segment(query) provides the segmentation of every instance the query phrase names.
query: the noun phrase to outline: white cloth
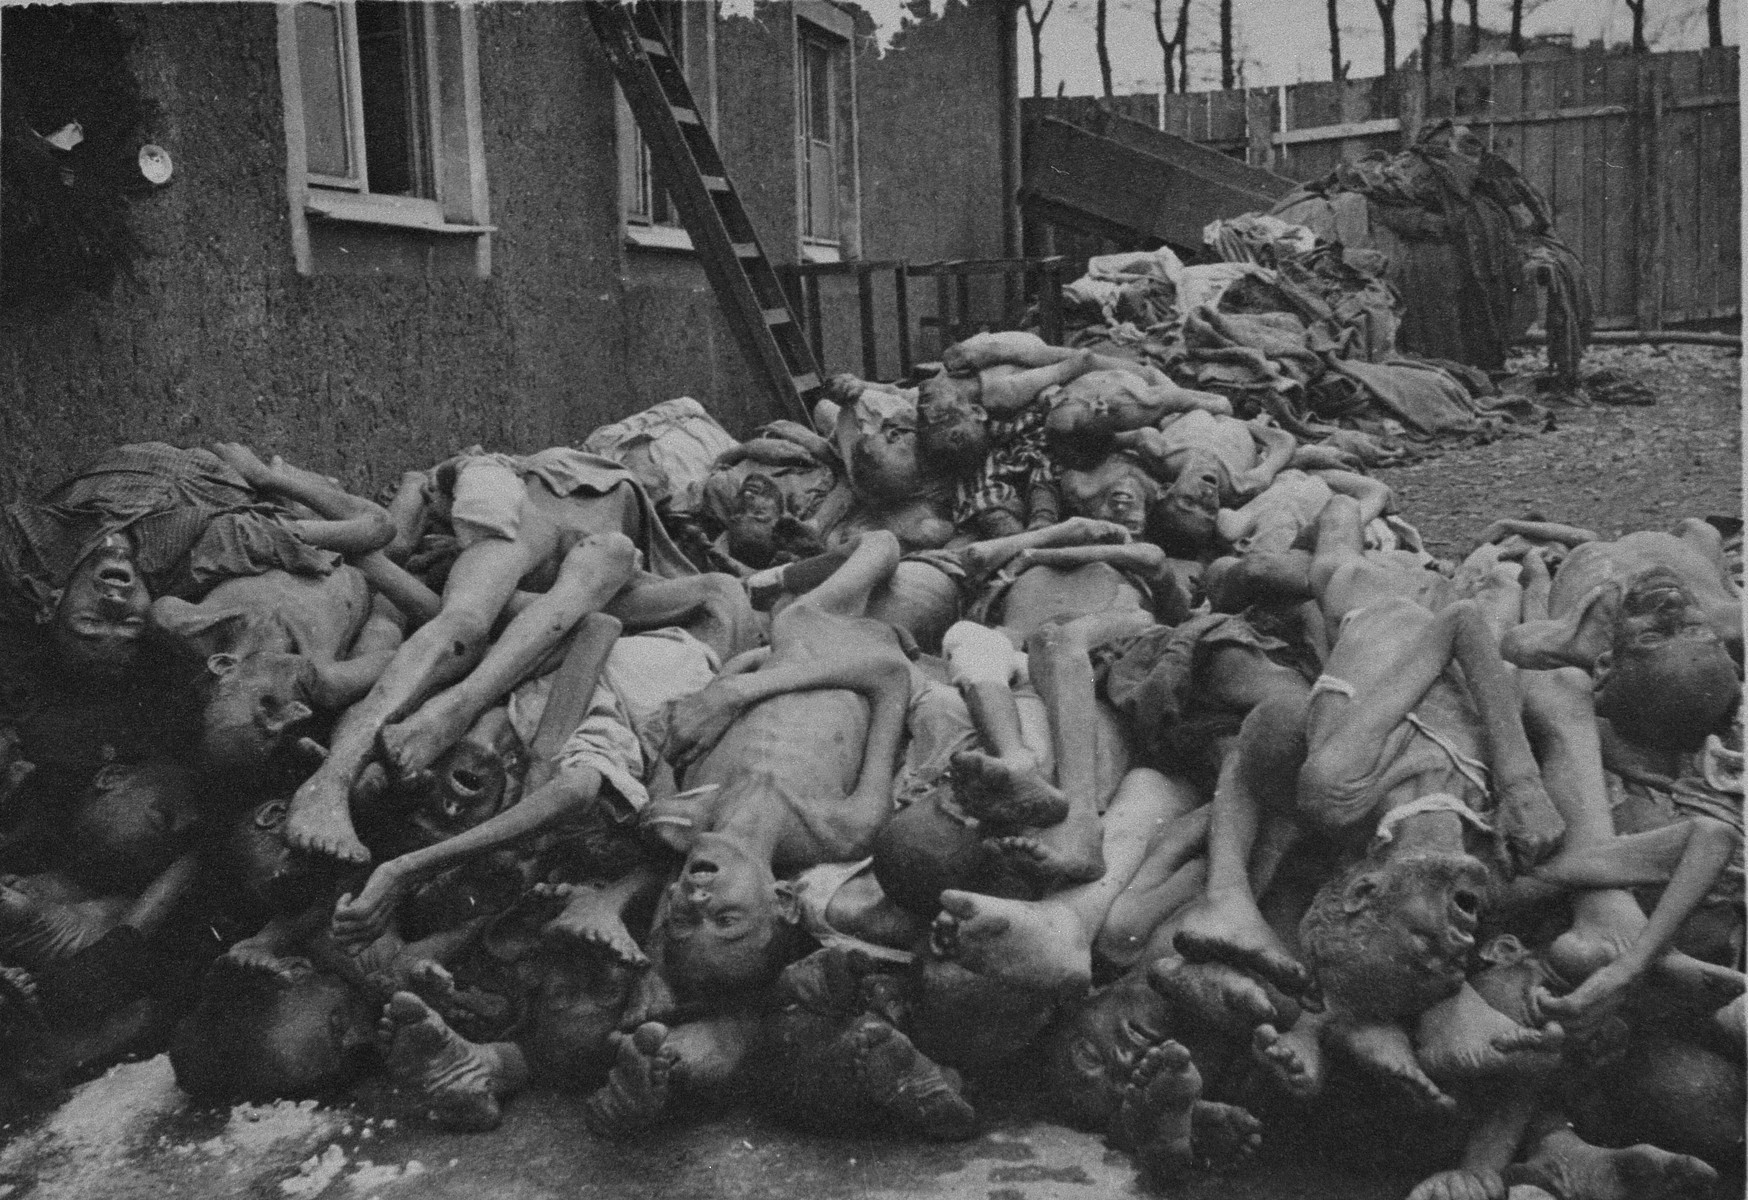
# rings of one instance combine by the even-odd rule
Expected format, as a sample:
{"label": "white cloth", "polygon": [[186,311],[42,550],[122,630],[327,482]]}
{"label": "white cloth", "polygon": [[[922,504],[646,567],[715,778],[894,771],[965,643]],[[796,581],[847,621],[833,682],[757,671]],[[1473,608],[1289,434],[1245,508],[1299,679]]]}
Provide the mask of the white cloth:
{"label": "white cloth", "polygon": [[[666,734],[665,709],[667,702],[701,689],[713,680],[721,667],[713,650],[684,630],[669,628],[619,638],[608,655],[584,717],[556,756],[561,768],[590,767],[636,811],[648,802],[648,784],[660,762]],[[509,705],[511,723],[525,744],[531,743],[549,699],[553,674],[523,684],[512,693]]]}

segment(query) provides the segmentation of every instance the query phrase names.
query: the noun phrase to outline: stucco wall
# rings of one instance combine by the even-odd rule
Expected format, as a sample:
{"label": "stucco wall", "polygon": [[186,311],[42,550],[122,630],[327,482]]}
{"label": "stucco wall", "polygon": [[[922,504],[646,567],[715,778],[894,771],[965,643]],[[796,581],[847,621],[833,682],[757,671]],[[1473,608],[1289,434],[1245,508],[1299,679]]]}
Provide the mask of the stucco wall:
{"label": "stucco wall", "polygon": [[0,318],[0,483],[6,493],[47,487],[90,453],[121,440],[244,437],[361,484],[474,441],[529,448],[567,439],[625,408],[618,318],[620,270],[615,191],[593,182],[613,175],[613,133],[606,69],[580,10],[560,6],[480,5],[481,82],[492,218],[499,227],[490,279],[298,277],[292,261],[284,180],[284,142],[273,6],[141,6],[127,14],[140,30],[134,58],[141,84],[161,113],[145,134],[170,150],[178,167],[173,185],[135,205],[135,225],[152,252],[139,271],[141,285],[49,315],[12,312]]}
{"label": "stucco wall", "polygon": [[[142,5],[124,10],[137,29],[136,72],[160,114],[143,133],[175,156],[175,182],[134,205],[134,224],[152,254],[140,264],[138,285],[52,313],[0,312],[0,499],[48,488],[90,455],[118,442],[156,438],[185,443],[237,437],[342,477],[352,487],[376,486],[473,442],[522,450],[581,439],[592,427],[676,394],[698,395],[737,433],[774,414],[754,387],[695,261],[623,248],[620,236],[612,79],[579,5],[477,5],[485,152],[494,236],[490,278],[299,277],[289,235],[275,13],[272,5]],[[996,0],[979,0],[907,33],[885,59],[860,59],[864,249],[868,257],[996,255],[1001,249]],[[719,92],[723,153],[774,259],[794,257],[793,14],[769,4],[754,18],[719,22]]]}

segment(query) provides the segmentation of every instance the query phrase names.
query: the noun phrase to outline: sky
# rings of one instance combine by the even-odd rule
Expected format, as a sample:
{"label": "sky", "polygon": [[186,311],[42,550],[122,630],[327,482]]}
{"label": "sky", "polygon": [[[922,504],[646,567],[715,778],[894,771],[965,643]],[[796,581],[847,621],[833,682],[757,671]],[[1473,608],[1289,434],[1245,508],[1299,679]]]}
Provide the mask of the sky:
{"label": "sky", "polygon": [[[1331,78],[1324,0],[1234,0],[1235,43],[1245,64],[1244,82],[1253,87]],[[1045,93],[1054,95],[1060,82],[1070,95],[1096,95],[1101,89],[1094,34],[1094,0],[1057,0],[1043,33]],[[1162,81],[1161,53],[1153,30],[1152,0],[1109,0],[1109,44],[1116,91],[1157,91]],[[1631,21],[1625,0],[1526,0],[1525,33],[1571,32],[1580,45],[1599,38],[1611,42],[1630,41]],[[1350,79],[1382,74],[1382,34],[1373,0],[1338,0],[1344,58],[1350,63]],[[1651,0],[1646,30],[1654,50],[1696,49],[1706,46],[1705,0]],[[1218,0],[1192,0],[1190,31],[1192,90],[1219,87]],[[1396,0],[1397,56],[1407,57],[1424,33],[1424,10],[1421,0]],[[1509,27],[1510,0],[1480,0],[1480,25],[1505,32]],[[1031,40],[1022,15],[1019,33],[1023,82],[1030,95]],[[1725,41],[1736,45],[1737,0],[1724,0]],[[1176,0],[1165,0],[1168,34],[1175,29]],[[1457,21],[1466,23],[1467,0],[1456,0]]]}

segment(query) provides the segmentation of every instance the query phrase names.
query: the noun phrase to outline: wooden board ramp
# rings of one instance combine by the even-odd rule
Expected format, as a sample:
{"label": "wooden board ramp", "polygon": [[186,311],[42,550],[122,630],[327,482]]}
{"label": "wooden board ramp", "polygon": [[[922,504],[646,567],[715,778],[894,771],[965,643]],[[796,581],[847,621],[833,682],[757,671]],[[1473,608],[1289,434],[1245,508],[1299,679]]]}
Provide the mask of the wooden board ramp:
{"label": "wooden board ramp", "polygon": [[1026,172],[1020,198],[1030,217],[1116,240],[1151,237],[1199,253],[1204,226],[1213,221],[1266,210],[1296,186],[1292,181],[1255,168],[1185,140],[1110,113],[1094,119],[1103,133],[1048,116],[1029,124],[1025,149]]}
{"label": "wooden board ramp", "polygon": [[658,180],[668,191],[731,328],[753,371],[781,412],[805,422],[822,391],[820,370],[759,239],[655,12],[649,5],[620,3],[615,0],[585,0],[584,7],[649,149]]}

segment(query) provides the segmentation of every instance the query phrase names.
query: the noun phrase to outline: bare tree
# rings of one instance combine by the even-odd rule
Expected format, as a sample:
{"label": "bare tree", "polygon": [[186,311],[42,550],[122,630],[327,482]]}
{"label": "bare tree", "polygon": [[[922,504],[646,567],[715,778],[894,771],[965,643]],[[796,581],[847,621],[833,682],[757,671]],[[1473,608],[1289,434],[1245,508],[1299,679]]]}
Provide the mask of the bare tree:
{"label": "bare tree", "polygon": [[1047,0],[1040,11],[1036,9],[1033,0],[1024,0],[1025,17],[1031,37],[1034,85],[1034,97],[1042,97],[1043,58],[1041,46],[1041,30],[1050,16],[1056,0]]}
{"label": "bare tree", "polygon": [[1632,54],[1647,54],[1648,48],[1644,34],[1644,26],[1647,0],[1625,0],[1632,16]]}
{"label": "bare tree", "polygon": [[1440,62],[1443,67],[1453,66],[1455,37],[1454,30],[1454,0],[1442,0],[1440,28],[1441,41],[1440,54]]}
{"label": "bare tree", "polygon": [[1332,69],[1332,80],[1339,82],[1346,77],[1346,70],[1342,58],[1338,9],[1338,0],[1326,0],[1326,13],[1330,39],[1330,53]]}
{"label": "bare tree", "polygon": [[1190,89],[1190,75],[1188,63],[1188,45],[1187,30],[1191,0],[1182,0],[1179,12],[1179,27],[1180,34],[1178,43],[1179,77],[1182,90],[1187,93]]}
{"label": "bare tree", "polygon": [[1220,50],[1222,89],[1231,90],[1236,86],[1236,66],[1234,53],[1233,0],[1220,0],[1219,18],[1220,26]]}
{"label": "bare tree", "polygon": [[1707,9],[1707,18],[1709,41],[1711,47],[1723,47],[1722,12],[1722,0],[1708,0]]}
{"label": "bare tree", "polygon": [[1481,49],[1481,32],[1479,12],[1479,0],[1468,0],[1469,34],[1468,54],[1472,56],[1479,53]]}
{"label": "bare tree", "polygon": [[1188,91],[1187,62],[1182,73],[1176,70],[1179,57],[1186,41],[1189,16],[1190,0],[1181,0],[1177,13],[1175,35],[1170,38],[1166,37],[1164,15],[1165,0],[1153,0],[1152,13],[1156,38],[1162,50],[1164,73],[1164,90],[1169,94],[1178,91],[1180,78],[1182,90]]}
{"label": "bare tree", "polygon": [[1421,68],[1423,72],[1430,71],[1433,66],[1433,56],[1435,33],[1434,0],[1423,0],[1424,16],[1424,29]]}
{"label": "bare tree", "polygon": [[1100,69],[1103,93],[1105,99],[1111,99],[1114,94],[1112,70],[1107,37],[1108,13],[1108,0],[1097,0],[1095,14],[1096,50]]}
{"label": "bare tree", "polygon": [[1524,0],[1512,0],[1511,7],[1511,19],[1509,48],[1512,53],[1522,55],[1524,44],[1522,29],[1524,10]]}
{"label": "bare tree", "polygon": [[1396,64],[1396,41],[1395,8],[1397,0],[1373,0],[1382,27],[1384,59],[1383,74],[1387,77],[1395,74]]}

